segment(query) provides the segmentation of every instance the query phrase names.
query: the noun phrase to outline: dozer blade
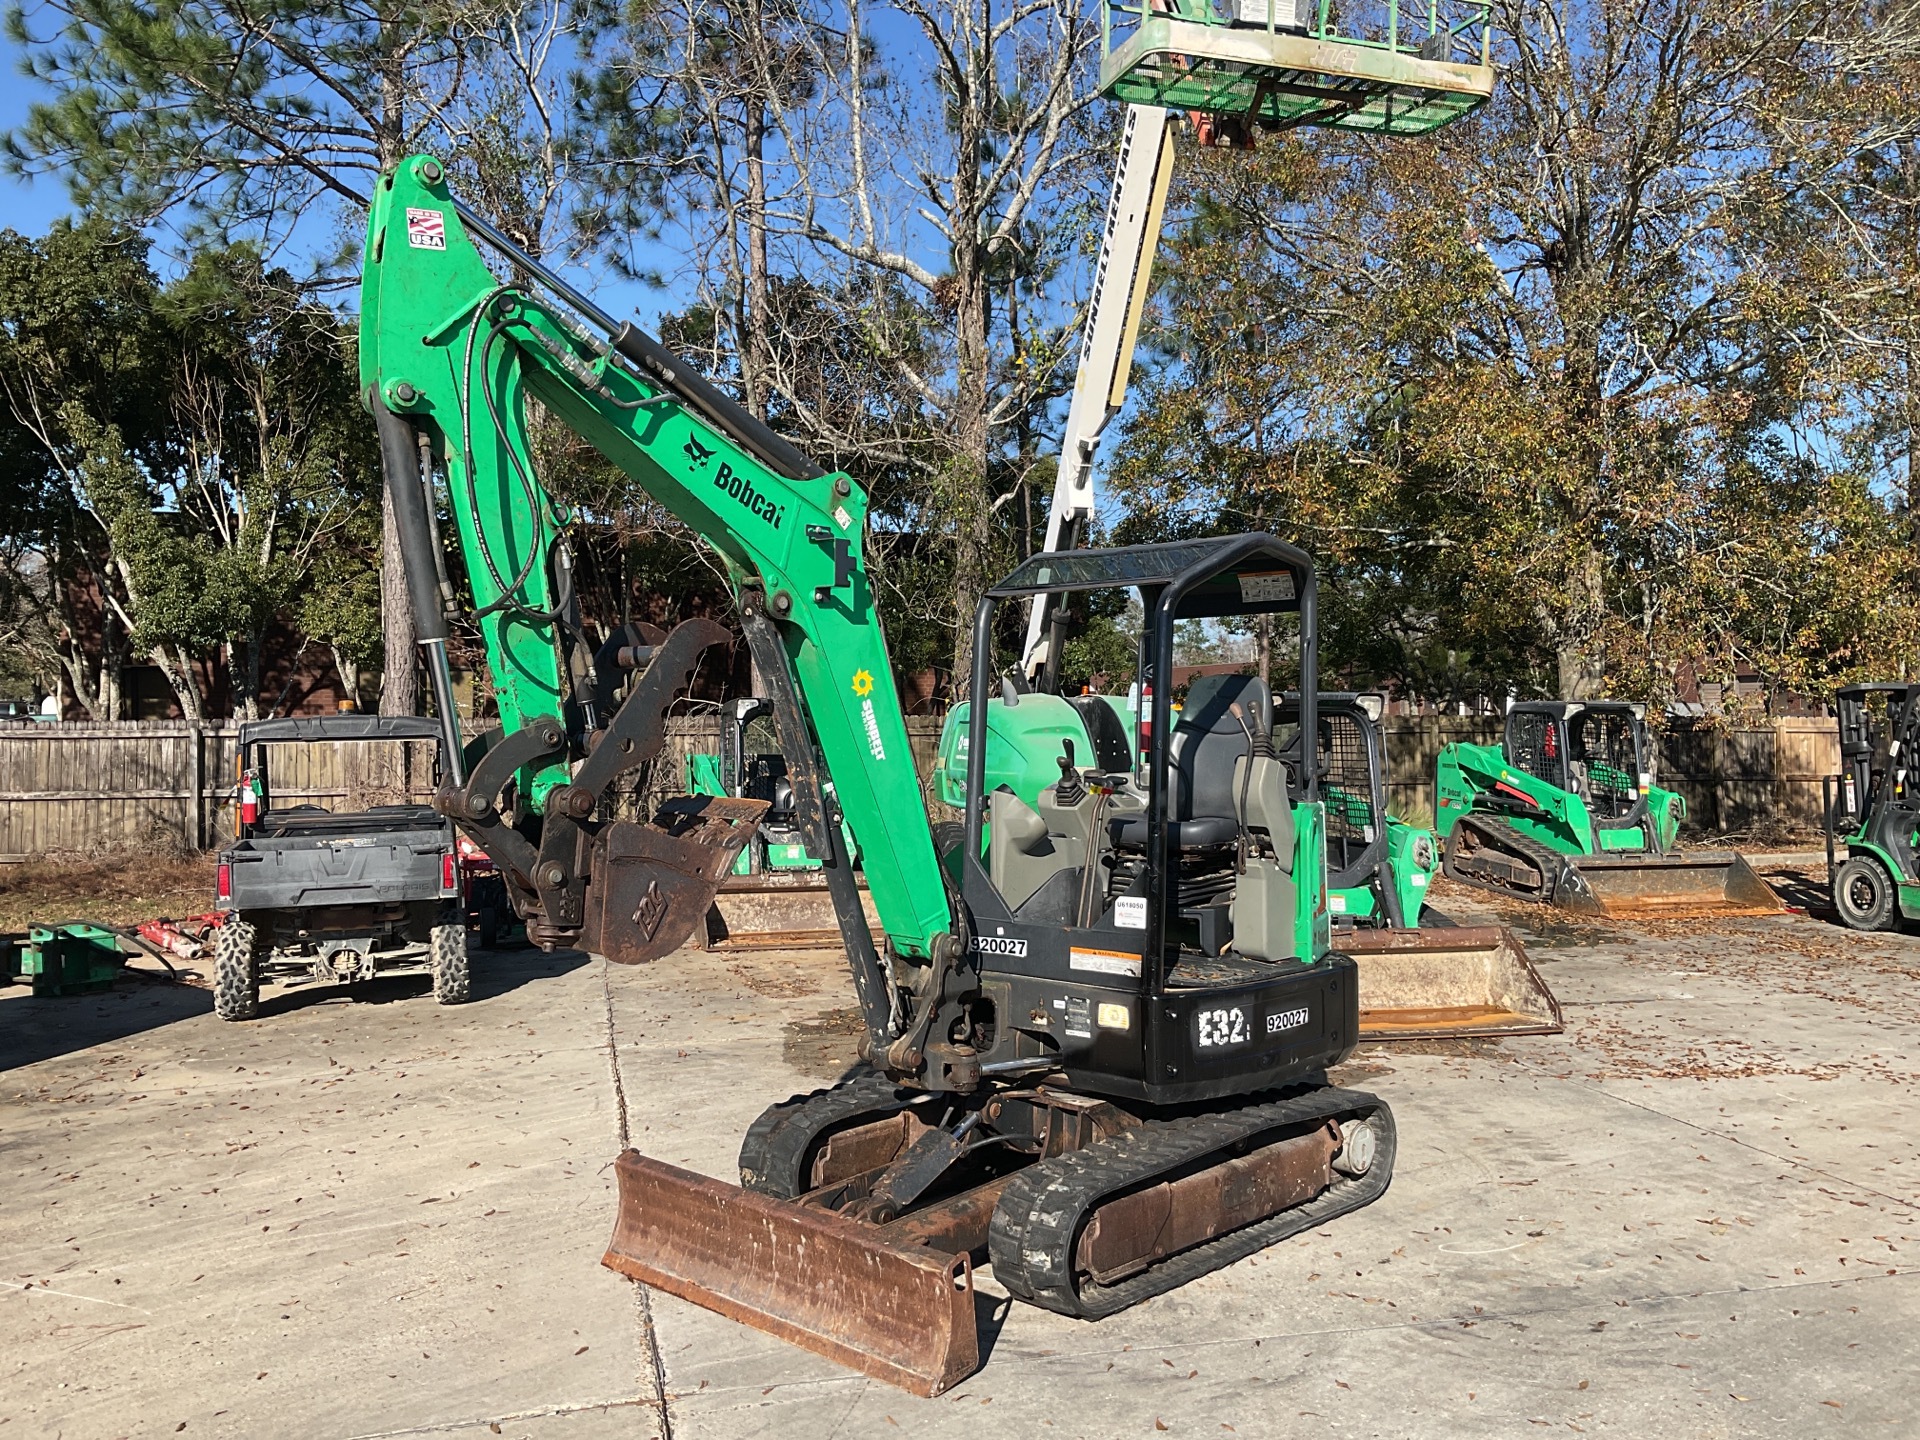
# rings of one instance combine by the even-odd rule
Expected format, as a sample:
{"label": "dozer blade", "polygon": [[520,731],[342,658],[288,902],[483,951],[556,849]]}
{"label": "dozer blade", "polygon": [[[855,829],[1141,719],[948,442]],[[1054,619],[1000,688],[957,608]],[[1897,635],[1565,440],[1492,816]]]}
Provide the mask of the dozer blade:
{"label": "dozer blade", "polygon": [[1604,916],[1615,918],[1690,918],[1716,916],[1753,916],[1783,913],[1786,908],[1778,895],[1738,852],[1693,852],[1681,855],[1603,855],[1571,857]]}
{"label": "dozer blade", "polygon": [[594,840],[580,945],[619,964],[639,963],[660,958],[685,944],[705,917],[720,885],[767,808],[766,801],[686,795],[665,801],[652,824],[618,822],[608,825]]}
{"label": "dozer blade", "polygon": [[922,1396],[937,1396],[980,1367],[970,1257],[884,1239],[875,1228],[834,1212],[761,1195],[626,1150],[615,1163],[620,1198],[615,1233],[602,1262],[609,1268]]}
{"label": "dozer blade", "polygon": [[1501,926],[1359,931],[1338,938],[1334,948],[1355,958],[1359,974],[1360,1037],[1366,1041],[1559,1033],[1564,1028],[1560,1007],[1513,932]]}

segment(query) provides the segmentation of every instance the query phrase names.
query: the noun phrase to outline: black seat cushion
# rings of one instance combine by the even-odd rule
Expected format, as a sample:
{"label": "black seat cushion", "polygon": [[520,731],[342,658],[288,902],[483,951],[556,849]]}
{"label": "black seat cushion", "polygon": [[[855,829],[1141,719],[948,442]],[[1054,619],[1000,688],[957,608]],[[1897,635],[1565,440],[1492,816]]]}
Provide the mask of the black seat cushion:
{"label": "black seat cushion", "polygon": [[[1210,816],[1169,822],[1169,839],[1176,848],[1189,848],[1232,843],[1237,838],[1238,824],[1232,817]],[[1144,846],[1147,838],[1147,822],[1145,816],[1129,816],[1109,821],[1113,843],[1122,846]]]}
{"label": "black seat cushion", "polygon": [[[1249,731],[1271,733],[1272,705],[1270,690],[1257,676],[1212,674],[1194,680],[1173,735],[1168,792],[1170,842],[1178,848],[1232,843],[1240,834],[1233,786],[1236,764],[1251,751]],[[1129,817],[1113,821],[1113,839],[1119,845],[1143,845],[1147,834],[1144,818]],[[1237,703],[1243,716],[1232,714]]]}

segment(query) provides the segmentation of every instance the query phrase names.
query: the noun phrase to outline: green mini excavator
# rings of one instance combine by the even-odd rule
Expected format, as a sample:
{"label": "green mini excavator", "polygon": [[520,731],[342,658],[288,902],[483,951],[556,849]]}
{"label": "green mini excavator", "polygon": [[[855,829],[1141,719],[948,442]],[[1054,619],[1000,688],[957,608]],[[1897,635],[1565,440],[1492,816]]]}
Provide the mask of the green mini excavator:
{"label": "green mini excavator", "polygon": [[[1256,677],[1218,677],[1176,717],[1163,690],[1119,748],[1073,748],[1038,730],[1023,758],[1054,783],[1021,795],[985,783],[987,706],[975,711],[962,823],[934,841],[863,562],[867,496],[849,476],[823,472],[632,325],[618,324],[455,202],[437,161],[417,155],[382,180],[372,202],[362,302],[361,359],[435,702],[455,757],[463,754],[445,651],[448,615],[462,604],[435,527],[444,502],[496,684],[502,736],[445,784],[435,803],[492,857],[535,942],[644,963],[686,941],[768,808],[765,799],[681,796],[646,818],[620,818],[622,785],[662,749],[665,711],[726,628],[695,618],[666,634],[612,711],[568,576],[568,516],[538,484],[524,410],[534,400],[585,438],[723,557],[777,729],[801,842],[822,864],[862,1014],[861,1069],[839,1086],[772,1106],[747,1133],[734,1186],[629,1151],[616,1162],[621,1198],[609,1266],[924,1393],[937,1393],[978,1365],[970,1264],[984,1257],[1013,1296],[1074,1316],[1104,1316],[1372,1201],[1391,1178],[1395,1129],[1385,1103],[1325,1080],[1358,1039],[1359,975],[1331,943],[1320,772],[1273,753],[1273,697]],[[976,616],[974,694],[991,693],[996,616],[1037,598],[1117,589],[1141,607],[1140,667],[1167,666],[1179,622],[1275,623],[1290,629],[1300,694],[1316,696],[1316,571],[1308,555],[1266,534],[1035,556],[987,593]],[[858,837],[877,926],[869,928],[839,829]],[[516,280],[501,280],[481,261],[472,233],[502,251]]]}
{"label": "green mini excavator", "polygon": [[[528,440],[528,402],[574,430],[715,551],[734,591],[740,629],[773,710],[801,843],[821,862],[861,1014],[860,1068],[836,1086],[769,1107],[744,1137],[736,1186],[627,1151],[614,1164],[621,1198],[608,1266],[923,1394],[937,1394],[978,1366],[973,1261],[1018,1300],[1088,1319],[1111,1314],[1373,1201],[1390,1183],[1396,1131],[1382,1100],[1326,1081],[1358,1039],[1359,975],[1331,942],[1321,773],[1272,748],[1273,695],[1257,677],[1217,677],[1176,716],[1164,686],[1141,709],[1130,745],[1070,749],[1042,731],[1021,741],[1021,764],[1052,782],[1020,793],[986,784],[988,704],[973,710],[961,821],[935,834],[927,816],[864,563],[868,496],[849,475],[827,472],[634,325],[616,321],[453,198],[438,161],[415,155],[382,179],[371,202],[361,303],[361,386],[373,414],[434,704],[458,757],[447,620],[471,603],[497,691],[501,738],[451,775],[435,802],[493,858],[536,944],[581,947],[623,964],[655,960],[687,939],[768,810],[768,801],[739,795],[678,796],[649,816],[625,816],[621,790],[662,750],[665,712],[726,627],[689,619],[654,645],[592,644],[571,580],[568,513],[539,485]],[[1171,31],[1142,6],[1109,15],[1101,88],[1251,129],[1314,125],[1421,134],[1482,102],[1492,87],[1486,0],[1409,7],[1388,0],[1380,36],[1342,34],[1332,19],[1223,18],[1196,4]],[[1052,613],[1064,598],[1106,590],[1141,609],[1138,673],[1168,673],[1181,622],[1273,624],[1287,633],[1304,734],[1317,730],[1317,576],[1310,556],[1268,534],[1034,555],[983,597],[975,618],[971,694],[995,694],[994,639],[1006,606]],[[839,830],[857,838],[876,924],[869,926]],[[441,483],[470,603],[441,545]],[[621,688],[601,672],[646,650],[645,668]],[[498,276],[473,247],[477,235],[506,262]]]}
{"label": "green mini excavator", "polygon": [[1684,797],[1655,785],[1644,707],[1627,701],[1526,701],[1510,707],[1501,745],[1451,744],[1443,747],[1436,761],[1437,820],[1445,841],[1445,875],[1502,894],[1592,915],[1670,917],[1710,914],[1773,914],[1785,909],[1777,895],[1736,851],[1676,851],[1678,828],[1685,815]]}

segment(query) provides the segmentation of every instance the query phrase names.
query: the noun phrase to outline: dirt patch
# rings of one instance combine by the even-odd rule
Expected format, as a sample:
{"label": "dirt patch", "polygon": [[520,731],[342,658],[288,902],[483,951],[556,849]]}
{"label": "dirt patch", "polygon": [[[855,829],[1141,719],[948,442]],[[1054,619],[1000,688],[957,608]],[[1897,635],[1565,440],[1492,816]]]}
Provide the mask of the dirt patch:
{"label": "dirt patch", "polygon": [[728,973],[742,985],[755,993],[769,998],[788,999],[817,994],[821,991],[817,978],[783,967],[770,957],[765,964],[738,963],[728,965]]}
{"label": "dirt patch", "polygon": [[1386,1057],[1385,1052],[1373,1047],[1364,1047],[1346,1061],[1329,1069],[1326,1076],[1330,1084],[1343,1087],[1358,1085],[1395,1073],[1393,1067],[1383,1062]]}
{"label": "dirt patch", "polygon": [[864,1020],[857,1006],[824,1010],[809,1018],[788,1022],[783,1030],[783,1057],[788,1064],[808,1075],[836,1082],[858,1063],[858,1042],[864,1031]]}
{"label": "dirt patch", "polygon": [[120,925],[161,917],[177,918],[213,910],[216,860],[211,856],[183,856],[168,853],[138,852],[97,857],[40,859],[13,866],[0,867],[0,932],[23,932],[30,924],[82,919]]}

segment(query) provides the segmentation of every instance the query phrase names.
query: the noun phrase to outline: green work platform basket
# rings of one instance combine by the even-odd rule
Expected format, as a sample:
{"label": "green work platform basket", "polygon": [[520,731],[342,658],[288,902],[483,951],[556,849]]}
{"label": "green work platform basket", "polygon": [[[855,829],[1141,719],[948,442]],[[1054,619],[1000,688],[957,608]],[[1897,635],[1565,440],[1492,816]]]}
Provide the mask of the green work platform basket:
{"label": "green work platform basket", "polygon": [[1436,0],[1403,5],[1397,0],[1111,0],[1104,8],[1100,92],[1108,98],[1190,112],[1242,127],[1275,131],[1311,126],[1407,136],[1428,134],[1479,108],[1492,94],[1495,76],[1491,53],[1490,0]]}

